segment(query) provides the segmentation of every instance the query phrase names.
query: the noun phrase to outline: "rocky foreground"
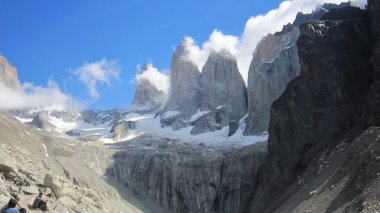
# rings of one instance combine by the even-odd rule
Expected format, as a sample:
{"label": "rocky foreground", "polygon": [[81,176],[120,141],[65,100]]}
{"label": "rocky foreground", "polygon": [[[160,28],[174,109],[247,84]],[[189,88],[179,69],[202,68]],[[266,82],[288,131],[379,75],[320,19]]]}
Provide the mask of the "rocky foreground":
{"label": "rocky foreground", "polygon": [[124,190],[116,187],[110,180],[103,176],[103,172],[108,165],[104,157],[112,154],[98,145],[87,146],[79,143],[75,143],[76,141],[54,136],[54,134],[41,130],[37,130],[21,123],[8,114],[0,112],[0,202],[3,206],[7,204],[12,195],[16,194],[21,198],[20,203],[21,206],[27,208],[28,212],[41,212],[32,208],[32,204],[39,191],[44,192],[50,199],[48,205],[50,212],[64,213],[79,212],[140,212],[147,211],[143,205],[135,200]]}

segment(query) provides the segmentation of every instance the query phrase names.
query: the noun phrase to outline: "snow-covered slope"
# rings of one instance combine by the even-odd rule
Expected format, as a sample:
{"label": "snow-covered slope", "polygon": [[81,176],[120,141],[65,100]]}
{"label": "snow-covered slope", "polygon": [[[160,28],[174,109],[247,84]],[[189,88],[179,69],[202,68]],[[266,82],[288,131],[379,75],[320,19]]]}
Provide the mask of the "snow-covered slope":
{"label": "snow-covered slope", "polygon": [[[191,132],[194,127],[190,125],[203,117],[202,116],[207,115],[208,111],[199,111],[192,116],[187,127],[174,131],[172,127],[163,127],[161,123],[161,117],[154,114],[141,114],[119,110],[112,110],[110,111],[96,111],[96,115],[90,116],[88,111],[78,113],[75,118],[68,113],[63,111],[42,111],[45,116],[40,116],[41,112],[38,112],[34,117],[42,117],[46,120],[42,121],[48,128],[44,131],[52,131],[65,137],[71,137],[90,142],[93,141],[101,141],[105,143],[112,143],[130,140],[138,136],[147,135],[161,137],[176,140],[182,143],[197,144],[203,143],[207,146],[242,146],[252,144],[261,141],[267,141],[267,135],[263,134],[259,136],[243,136],[242,132],[245,124],[245,117],[240,120],[239,127],[235,134],[230,137],[228,135],[229,131],[229,127],[227,126],[213,132],[209,132],[197,135],[192,135]],[[114,128],[123,121],[128,121],[133,123],[134,129],[127,131],[121,139],[119,135],[115,136]],[[25,113],[23,114],[19,113],[16,117],[20,122],[25,123],[32,124],[31,119],[32,115]],[[177,115],[173,110],[162,115],[169,119]],[[36,111],[31,111],[27,112],[32,114],[37,112]],[[35,126],[36,128],[41,129],[41,126]]]}

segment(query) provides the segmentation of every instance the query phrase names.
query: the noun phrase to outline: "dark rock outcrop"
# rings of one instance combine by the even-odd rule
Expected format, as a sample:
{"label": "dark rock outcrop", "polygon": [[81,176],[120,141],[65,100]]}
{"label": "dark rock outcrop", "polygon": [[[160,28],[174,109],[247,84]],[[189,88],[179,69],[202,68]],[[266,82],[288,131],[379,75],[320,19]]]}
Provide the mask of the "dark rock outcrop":
{"label": "dark rock outcrop", "polygon": [[271,118],[269,131],[268,156],[266,163],[260,170],[259,178],[255,181],[257,188],[250,206],[246,211],[253,212],[272,212],[281,201],[277,200],[288,186],[302,173],[312,160],[322,151],[337,144],[339,138],[356,126],[363,124],[363,117],[368,116],[367,98],[372,79],[370,63],[371,54],[371,35],[367,12],[356,8],[349,7],[343,9],[333,10],[322,17],[322,21],[318,21],[307,24],[301,25],[301,35],[297,43],[301,65],[301,74],[290,83],[285,91],[278,100],[273,103],[271,110]]}
{"label": "dark rock outcrop", "polygon": [[371,30],[372,35],[373,55],[371,59],[372,63],[374,80],[374,84],[371,86],[371,90],[370,95],[368,100],[370,108],[373,113],[369,123],[373,124],[380,123],[380,2],[375,0],[368,0],[368,8],[370,16]]}
{"label": "dark rock outcrop", "polygon": [[174,141],[162,138],[144,136],[128,142],[129,143],[119,143],[119,150],[113,158],[114,163],[109,168],[106,173],[110,177],[132,191],[137,197],[143,200],[151,201],[167,209],[167,212],[179,212],[183,213],[190,212],[235,212],[243,203],[248,197],[253,189],[252,186],[251,177],[255,175],[259,166],[266,156],[266,144],[259,143],[241,148],[229,150],[216,150],[208,149],[203,145],[188,145]]}

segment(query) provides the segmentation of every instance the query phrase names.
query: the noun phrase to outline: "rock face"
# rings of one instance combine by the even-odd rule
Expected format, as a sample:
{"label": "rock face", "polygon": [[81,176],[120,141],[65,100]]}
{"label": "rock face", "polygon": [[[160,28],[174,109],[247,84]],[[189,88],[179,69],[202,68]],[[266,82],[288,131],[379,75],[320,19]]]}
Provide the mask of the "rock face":
{"label": "rock face", "polygon": [[212,110],[225,105],[228,112],[228,120],[238,120],[246,114],[247,108],[247,93],[245,83],[238,69],[236,58],[226,50],[223,50],[219,52],[211,52],[207,61],[202,70],[201,79],[201,104],[200,109],[204,111]]}
{"label": "rock face", "polygon": [[199,109],[200,103],[199,99],[200,83],[200,76],[201,74],[198,68],[189,58],[189,51],[186,42],[190,42],[185,39],[182,43],[176,50],[172,58],[171,66],[170,83],[169,94],[167,103],[165,107],[164,111],[176,111],[188,113],[189,112],[194,113]]}
{"label": "rock face", "polygon": [[371,121],[369,122],[372,124],[380,123],[380,25],[380,14],[379,16],[380,8],[380,2],[373,0],[368,0],[368,11],[369,9],[371,27],[373,51],[372,64],[373,69],[374,83],[371,88],[369,99],[369,104],[372,112],[373,112]]}
{"label": "rock face", "polygon": [[[200,73],[197,67],[189,58],[189,51],[187,48],[186,38],[183,43],[177,48],[172,60],[172,69],[170,79],[170,87],[168,101],[161,116],[161,123],[162,127],[171,127],[176,130],[190,126],[194,126],[191,134],[200,134],[212,131],[219,130],[223,127],[228,126],[229,122],[234,122],[239,123],[239,120],[247,113],[247,90],[243,79],[238,69],[236,58],[226,50],[218,52],[211,52],[207,61]],[[190,119],[198,110],[210,113],[201,117],[196,122]],[[175,113],[175,115],[167,115]]]}
{"label": "rock face", "polygon": [[122,119],[124,114],[126,114],[122,111],[118,110],[114,109],[116,110],[107,110],[103,111],[95,110],[87,110],[80,112],[81,118],[84,122],[95,125],[105,124],[106,123],[115,124],[118,120]]}
{"label": "rock face", "polygon": [[9,64],[7,60],[2,56],[0,56],[0,81],[5,84],[5,86],[15,89],[20,90],[21,88],[20,84],[18,80],[18,76],[16,68],[15,68]]}
{"label": "rock face", "polygon": [[132,121],[122,121],[112,127],[111,132],[111,133],[115,133],[114,137],[113,138],[117,141],[119,141],[131,134],[133,134],[133,130],[136,129],[136,123]]}
{"label": "rock face", "polygon": [[142,200],[150,200],[166,209],[166,212],[235,212],[240,207],[252,190],[252,179],[266,154],[266,144],[260,143],[238,149],[228,150],[209,150],[202,146],[188,145],[166,139],[154,137],[148,137],[146,136],[124,144],[118,143],[120,151],[115,154],[113,166],[111,166],[106,173],[112,178],[129,189]]}
{"label": "rock face", "polygon": [[196,135],[209,132],[213,132],[221,129],[229,124],[229,112],[226,106],[224,106],[206,113],[195,120],[190,122],[190,125],[193,126],[191,133],[192,135]]}
{"label": "rock face", "polygon": [[248,76],[248,116],[246,120],[246,126],[244,130],[244,135],[254,135],[268,130],[270,114],[270,108],[273,102],[280,97],[289,82],[299,75],[301,67],[299,62],[298,51],[296,43],[299,37],[299,26],[304,23],[319,19],[328,11],[335,8],[342,8],[348,6],[348,3],[343,3],[339,5],[333,4],[325,4],[310,14],[299,13],[293,23],[284,26],[281,32],[270,34],[263,38],[256,47],[250,66]]}
{"label": "rock face", "polygon": [[55,128],[54,127],[49,121],[49,116],[47,111],[40,111],[42,112],[38,112],[38,113],[29,124],[37,128],[47,130],[49,131]]}
{"label": "rock face", "polygon": [[356,126],[363,124],[363,117],[368,116],[367,97],[372,79],[370,63],[371,51],[371,35],[367,11],[349,7],[343,9],[333,10],[322,17],[322,21],[316,21],[310,24],[301,25],[301,35],[297,43],[301,66],[301,74],[290,83],[285,91],[278,100],[273,103],[271,110],[271,118],[269,131],[268,156],[266,163],[261,169],[259,177],[256,182],[257,189],[253,196],[253,200],[247,211],[252,212],[272,212],[281,201],[277,200],[286,187],[296,179],[319,153],[329,147],[333,147],[338,143],[338,139]]}
{"label": "rock face", "polygon": [[[164,91],[160,90],[147,79],[145,78],[137,78],[136,92],[135,93],[131,108],[143,113],[147,113],[160,110],[164,105],[166,103],[167,95]],[[152,68],[150,64],[145,64],[147,65],[144,65],[139,74],[140,75]]]}
{"label": "rock face", "polygon": [[295,44],[299,36],[299,28],[288,24],[281,33],[274,35],[269,35],[262,40],[258,45],[253,57],[250,67],[248,79],[248,86],[249,114],[247,118],[247,123],[243,134],[250,135],[260,133],[267,130],[269,123],[270,106],[282,93],[285,89],[288,83],[294,78],[299,75],[300,69],[297,47]]}

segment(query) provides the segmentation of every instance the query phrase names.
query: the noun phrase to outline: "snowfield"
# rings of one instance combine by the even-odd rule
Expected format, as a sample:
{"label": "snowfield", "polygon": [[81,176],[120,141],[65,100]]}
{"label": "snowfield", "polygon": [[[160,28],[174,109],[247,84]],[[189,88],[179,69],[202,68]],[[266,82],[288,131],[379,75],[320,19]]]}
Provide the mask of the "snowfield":
{"label": "snowfield", "polygon": [[[234,135],[228,138],[229,127],[225,127],[220,130],[197,135],[193,135],[190,133],[193,127],[191,126],[175,131],[170,127],[161,128],[160,117],[153,114],[145,114],[129,113],[118,122],[125,121],[133,121],[136,125],[136,129],[128,132],[130,133],[119,141],[115,141],[114,135],[111,131],[113,125],[111,121],[106,122],[103,124],[95,125],[85,122],[81,119],[71,122],[65,121],[64,119],[55,117],[49,114],[48,120],[54,127],[54,131],[62,134],[66,137],[72,137],[99,136],[99,140],[106,144],[111,144],[122,141],[128,141],[140,136],[147,135],[159,138],[165,138],[189,144],[203,144],[210,147],[219,146],[227,147],[229,146],[238,147],[253,144],[259,142],[266,141],[269,136],[265,133],[255,136],[243,136],[242,132],[245,126],[245,117],[240,120],[239,128]],[[197,119],[209,111],[199,111],[191,117],[190,122]],[[175,111],[169,111],[162,116],[167,117],[177,116],[180,113]],[[19,117],[15,117],[22,123],[30,122],[33,119],[27,119]],[[108,115],[104,115],[99,117],[104,117]],[[70,134],[66,135],[69,131]]]}

